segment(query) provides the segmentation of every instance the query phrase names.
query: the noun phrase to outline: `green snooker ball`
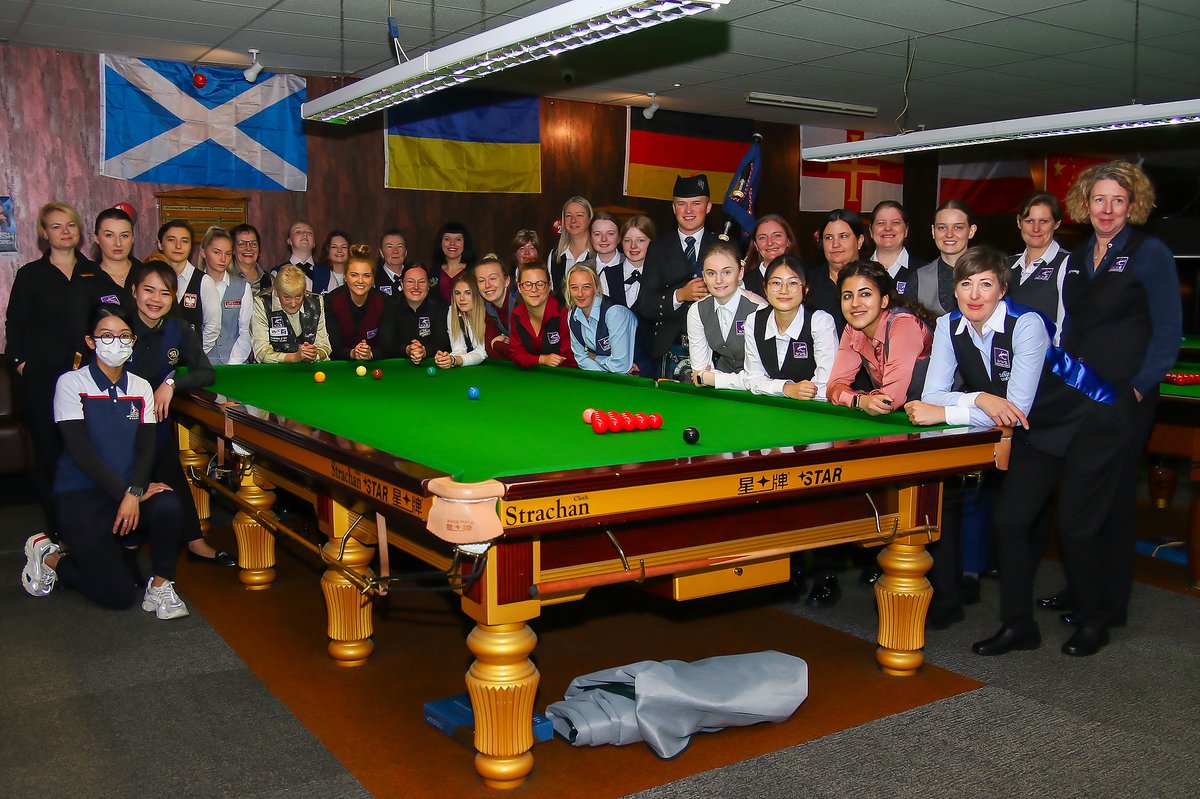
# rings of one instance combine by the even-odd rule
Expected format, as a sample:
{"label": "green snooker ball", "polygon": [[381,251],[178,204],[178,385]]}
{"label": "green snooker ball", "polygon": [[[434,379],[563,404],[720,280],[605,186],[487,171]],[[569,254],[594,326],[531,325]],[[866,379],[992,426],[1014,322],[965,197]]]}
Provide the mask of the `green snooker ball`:
{"label": "green snooker ball", "polygon": [[435,377],[437,373],[437,368],[434,366],[430,366],[425,370],[428,377]]}

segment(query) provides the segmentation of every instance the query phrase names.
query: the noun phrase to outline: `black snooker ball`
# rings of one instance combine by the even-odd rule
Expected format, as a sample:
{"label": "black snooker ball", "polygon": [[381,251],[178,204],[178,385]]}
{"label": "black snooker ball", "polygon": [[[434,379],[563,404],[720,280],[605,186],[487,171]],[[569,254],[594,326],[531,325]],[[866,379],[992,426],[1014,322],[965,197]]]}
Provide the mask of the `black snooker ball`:
{"label": "black snooker ball", "polygon": [[688,427],[683,430],[683,438],[686,443],[691,444],[695,444],[699,442],[700,438],[700,432],[695,427]]}

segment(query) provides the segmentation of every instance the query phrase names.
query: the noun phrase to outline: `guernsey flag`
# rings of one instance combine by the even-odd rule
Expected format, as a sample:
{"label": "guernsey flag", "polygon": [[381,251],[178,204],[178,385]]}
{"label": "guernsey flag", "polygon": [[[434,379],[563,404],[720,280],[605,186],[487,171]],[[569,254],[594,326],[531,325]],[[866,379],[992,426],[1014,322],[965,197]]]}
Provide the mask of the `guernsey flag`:
{"label": "guernsey flag", "polygon": [[413,103],[388,108],[385,135],[385,188],[463,192],[541,193],[540,124],[540,107],[538,98],[487,92],[459,92],[436,93]]}
{"label": "guernsey flag", "polygon": [[624,187],[626,196],[671,200],[676,177],[680,175],[707,174],[710,186],[727,186],[732,181],[754,131],[752,121],[661,110],[650,120],[645,119],[641,109],[629,109],[627,113],[627,154]]}

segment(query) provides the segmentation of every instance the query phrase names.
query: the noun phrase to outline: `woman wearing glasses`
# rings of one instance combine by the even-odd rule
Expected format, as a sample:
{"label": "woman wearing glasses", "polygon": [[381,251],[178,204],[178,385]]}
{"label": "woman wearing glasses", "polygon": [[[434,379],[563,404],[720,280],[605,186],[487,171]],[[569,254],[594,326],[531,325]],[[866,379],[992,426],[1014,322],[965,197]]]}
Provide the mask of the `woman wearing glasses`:
{"label": "woman wearing glasses", "polygon": [[260,294],[254,304],[254,312],[251,323],[251,338],[255,359],[260,363],[289,363],[302,361],[313,362],[330,359],[332,349],[329,341],[321,296],[307,290],[306,276],[302,269],[292,264],[285,264],[276,273],[272,289]]}
{"label": "woman wearing glasses", "polygon": [[834,320],[824,311],[806,309],[803,301],[808,292],[802,263],[795,256],[783,255],[775,259],[767,266],[764,282],[769,307],[752,312],[745,320],[745,358],[743,387],[755,394],[782,396],[800,400],[824,399],[827,385],[837,346]]}
{"label": "woman wearing glasses", "polygon": [[244,222],[230,230],[234,246],[234,262],[236,270],[251,286],[253,294],[257,294],[271,287],[272,280],[270,273],[260,267],[260,236],[257,228],[250,224]]}
{"label": "woman wearing glasses", "polygon": [[134,336],[128,315],[120,306],[100,305],[94,310],[85,344],[97,356],[92,363],[59,378],[53,410],[66,447],[55,478],[55,498],[67,553],[41,533],[29,538],[25,547],[27,560],[21,583],[32,596],[43,597],[50,594],[59,579],[101,606],[119,610],[132,607],[143,584],[135,562],[139,545],[149,541],[153,575],[145,582],[142,608],[165,620],[189,615],[186,606],[175,593],[173,581],[183,514],[177,494],[163,482],[152,482],[151,471],[155,455],[156,419],[151,384],[123,368],[133,350]]}
{"label": "woman wearing glasses", "polygon": [[539,365],[552,367],[576,365],[572,352],[567,322],[558,302],[551,294],[548,269],[540,264],[529,264],[520,269],[518,287],[521,302],[516,303],[512,313],[512,334],[510,338],[510,359],[522,368],[532,368]]}
{"label": "woman wearing glasses", "polygon": [[400,300],[396,305],[396,346],[403,349],[405,356],[416,364],[439,351],[447,351],[451,349],[447,325],[447,312],[439,297],[431,294],[428,273],[425,267],[419,264],[405,265],[401,276],[402,292]]}
{"label": "woman wearing glasses", "polygon": [[629,373],[634,365],[634,345],[638,322],[633,312],[626,307],[602,295],[598,290],[599,277],[588,263],[574,265],[567,273],[567,309],[572,353],[579,368],[591,371],[604,371],[619,374]]}

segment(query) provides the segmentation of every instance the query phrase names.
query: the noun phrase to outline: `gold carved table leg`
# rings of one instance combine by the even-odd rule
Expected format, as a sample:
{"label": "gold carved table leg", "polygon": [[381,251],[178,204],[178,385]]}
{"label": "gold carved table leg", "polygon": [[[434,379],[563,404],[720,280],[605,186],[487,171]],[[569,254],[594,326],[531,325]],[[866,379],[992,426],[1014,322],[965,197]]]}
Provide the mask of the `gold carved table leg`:
{"label": "gold carved table leg", "polygon": [[926,615],[932,596],[932,588],[925,576],[934,562],[922,543],[893,543],[886,546],[878,556],[878,562],[885,572],[876,583],[875,588],[879,619],[877,660],[887,674],[906,676],[915,674],[924,661],[923,649],[925,642],[924,630]]}
{"label": "gold carved table leg", "polygon": [[540,675],[528,657],[536,645],[537,637],[525,622],[489,625],[478,624],[467,638],[467,645],[476,658],[467,675],[466,680],[475,717],[475,768],[490,788],[511,789],[521,785],[533,767],[532,715],[535,696]]}
{"label": "gold carved table leg", "polygon": [[[326,601],[328,621],[327,632],[329,638],[328,651],[338,665],[349,667],[364,664],[374,649],[371,595],[362,593],[342,572],[328,567],[321,579],[321,586]],[[364,545],[349,533],[356,517],[348,509],[336,502],[331,502],[332,515],[328,541],[322,549],[326,559],[336,561],[360,574],[371,575],[369,565],[374,555],[373,548]]]}
{"label": "gold carved table leg", "polygon": [[191,478],[191,468],[202,474],[207,470],[209,455],[201,446],[199,436],[193,439],[190,429],[179,423],[177,430],[181,464],[189,485],[197,511],[201,535],[205,537],[211,528],[210,518],[211,514],[209,491]]}
{"label": "gold carved table leg", "polygon": [[[275,538],[250,515],[239,510],[232,523],[238,545],[239,578],[248,591],[268,589],[275,578]],[[260,511],[268,511],[275,501],[273,485],[257,474],[255,468],[247,467],[238,471],[239,476],[238,496]]]}

